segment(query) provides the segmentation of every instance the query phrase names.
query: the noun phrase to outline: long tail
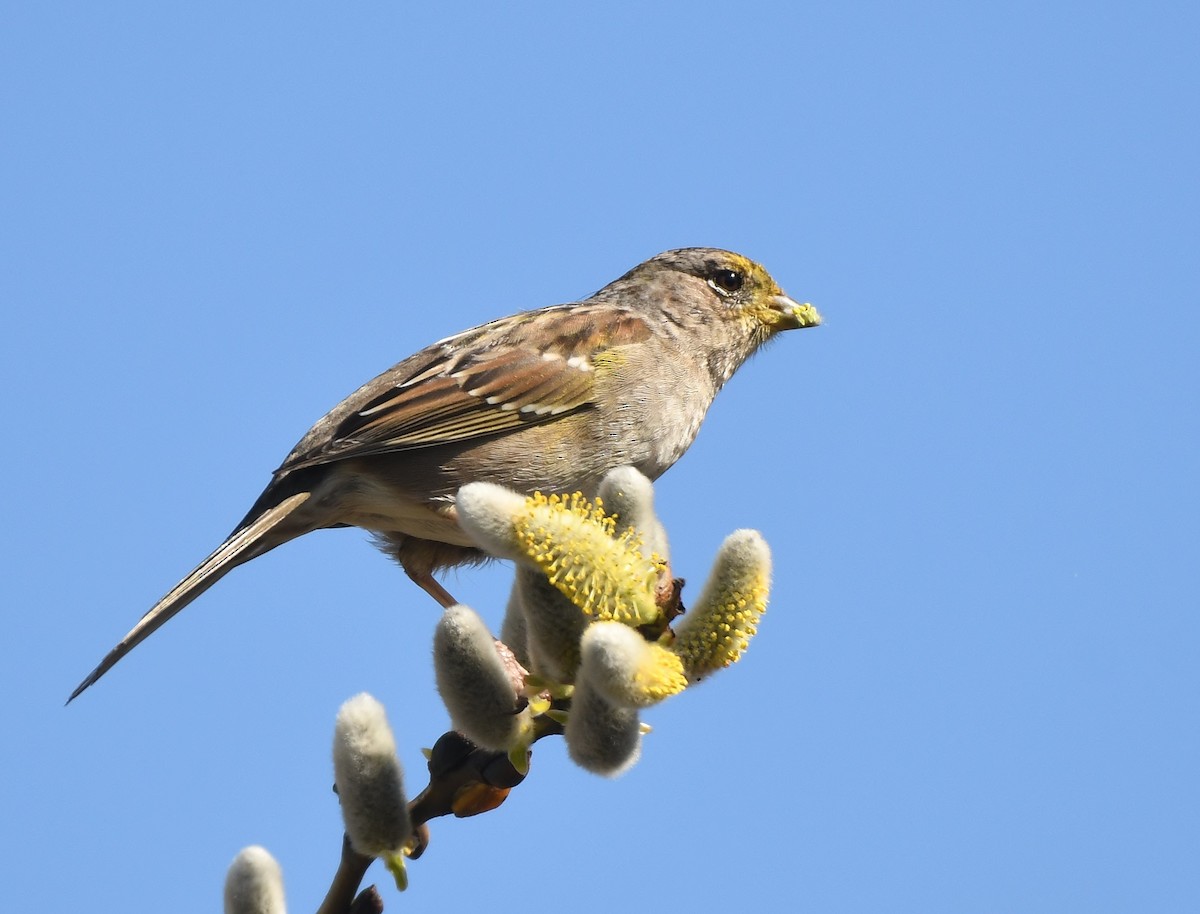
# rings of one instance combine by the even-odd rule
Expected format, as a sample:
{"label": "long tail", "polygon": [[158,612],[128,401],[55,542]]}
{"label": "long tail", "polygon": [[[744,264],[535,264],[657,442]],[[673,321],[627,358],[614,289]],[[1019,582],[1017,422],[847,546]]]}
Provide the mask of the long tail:
{"label": "long tail", "polygon": [[152,607],[133,628],[104,658],[100,663],[75,689],[67,700],[68,704],[93,684],[136,646],[234,568],[311,529],[307,526],[279,529],[309,498],[311,492],[301,491],[268,508],[238,529],[207,558]]}

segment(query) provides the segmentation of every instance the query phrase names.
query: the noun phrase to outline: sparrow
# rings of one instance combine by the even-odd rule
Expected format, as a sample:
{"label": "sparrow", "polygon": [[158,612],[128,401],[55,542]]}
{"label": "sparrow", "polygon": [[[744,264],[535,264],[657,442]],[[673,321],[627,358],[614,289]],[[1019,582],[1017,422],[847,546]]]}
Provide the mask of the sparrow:
{"label": "sparrow", "polygon": [[314,529],[353,526],[372,532],[381,549],[398,561],[408,576],[445,608],[457,602],[434,577],[435,571],[488,559],[456,523],[455,493],[468,482],[489,481],[522,493],[581,492],[590,497],[608,470],[628,464],[653,481],[674,464],[691,445],[716,394],[750,355],[780,331],[819,325],[817,309],[789,298],[762,266],[737,253],[708,247],[662,252],[585,299],[504,317],[433,343],[363,385],[318,421],[290,452],[250,510],[221,545],[160,599],[72,692],[68,703],[97,681],[127,653],[234,568]]}

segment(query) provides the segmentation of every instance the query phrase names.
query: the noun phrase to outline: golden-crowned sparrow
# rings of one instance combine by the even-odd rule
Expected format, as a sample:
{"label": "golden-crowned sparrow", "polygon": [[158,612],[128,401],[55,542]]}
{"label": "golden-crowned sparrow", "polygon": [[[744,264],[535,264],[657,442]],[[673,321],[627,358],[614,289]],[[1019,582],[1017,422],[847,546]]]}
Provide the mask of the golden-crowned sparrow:
{"label": "golden-crowned sparrow", "polygon": [[431,575],[435,570],[485,559],[455,522],[455,494],[466,482],[491,481],[525,493],[581,491],[591,495],[608,469],[629,464],[653,480],[670,467],[691,444],[716,393],[746,359],[779,330],[816,326],[821,320],[814,307],[791,300],[760,265],[738,254],[716,249],[694,248],[665,252],[645,262],[583,301],[517,314],[441,340],[407,358],[358,389],[315,424],[290,453],[247,515],[217,550],[171,590],[135,626],[72,693],[74,699],[145,638],[233,568],[303,534],[321,528],[356,526],[370,530],[413,580],[446,607],[455,601]]}

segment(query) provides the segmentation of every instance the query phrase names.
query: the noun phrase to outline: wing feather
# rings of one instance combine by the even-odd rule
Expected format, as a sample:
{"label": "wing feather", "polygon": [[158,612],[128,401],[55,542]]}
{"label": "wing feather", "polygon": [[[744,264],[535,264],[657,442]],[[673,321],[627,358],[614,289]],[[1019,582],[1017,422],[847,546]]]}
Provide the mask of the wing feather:
{"label": "wing feather", "polygon": [[300,443],[278,472],[352,458],[460,442],[507,432],[592,406],[596,356],[647,339],[652,331],[641,313],[608,305],[582,303],[516,315],[439,342],[408,359],[364,386],[325,418]]}

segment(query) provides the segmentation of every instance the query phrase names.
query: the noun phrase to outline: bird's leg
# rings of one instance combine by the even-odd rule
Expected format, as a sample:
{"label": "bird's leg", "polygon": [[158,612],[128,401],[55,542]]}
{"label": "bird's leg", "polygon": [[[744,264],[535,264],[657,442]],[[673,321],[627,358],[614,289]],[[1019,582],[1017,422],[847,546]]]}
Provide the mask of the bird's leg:
{"label": "bird's leg", "polygon": [[457,600],[435,579],[430,571],[418,571],[405,567],[404,570],[413,582],[427,593],[445,609],[457,604]]}

